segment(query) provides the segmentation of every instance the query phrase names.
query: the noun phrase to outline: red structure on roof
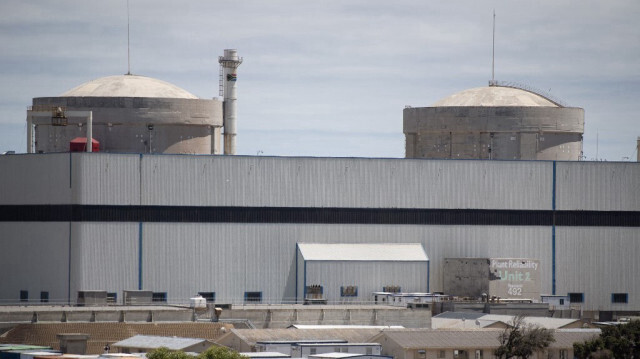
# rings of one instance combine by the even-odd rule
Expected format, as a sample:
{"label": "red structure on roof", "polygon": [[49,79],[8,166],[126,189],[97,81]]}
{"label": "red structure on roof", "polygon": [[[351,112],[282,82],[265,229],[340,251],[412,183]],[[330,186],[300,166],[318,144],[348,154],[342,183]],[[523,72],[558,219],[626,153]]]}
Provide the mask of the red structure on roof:
{"label": "red structure on roof", "polygon": [[[87,137],[76,137],[70,141],[70,152],[86,152],[87,141]],[[99,152],[100,147],[99,145],[99,141],[96,140],[92,138],[92,152]]]}

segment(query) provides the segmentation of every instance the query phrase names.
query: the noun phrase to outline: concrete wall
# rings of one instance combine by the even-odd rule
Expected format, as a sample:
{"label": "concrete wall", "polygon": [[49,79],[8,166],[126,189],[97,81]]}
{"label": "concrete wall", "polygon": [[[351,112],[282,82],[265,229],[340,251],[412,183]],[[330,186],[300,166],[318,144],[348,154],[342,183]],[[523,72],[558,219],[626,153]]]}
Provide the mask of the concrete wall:
{"label": "concrete wall", "polygon": [[445,293],[452,295],[476,298],[481,298],[484,294],[489,299],[496,297],[504,299],[528,299],[536,302],[540,300],[540,292],[539,263],[538,259],[508,258],[449,258],[444,260],[444,277],[443,284]]}
{"label": "concrete wall", "polygon": [[582,148],[582,135],[584,131],[584,110],[579,108],[535,107],[433,107],[407,108],[403,110],[404,131],[406,138],[406,158],[458,159],[486,159],[567,160],[576,161],[580,159]]}
{"label": "concrete wall", "polygon": [[272,307],[262,308],[251,306],[246,307],[239,305],[229,309],[224,309],[220,318],[222,321],[230,319],[248,319],[257,328],[286,328],[293,324],[314,325],[369,325],[373,326],[388,325],[399,325],[408,328],[431,328],[431,311],[423,309],[407,309],[388,307],[362,307],[311,305],[306,305],[303,309],[291,307],[276,308]]}
{"label": "concrete wall", "polygon": [[[100,142],[100,151],[122,153],[167,153],[190,154],[210,154],[218,147],[219,133],[215,131],[222,126],[222,102],[218,100],[157,98],[93,97],[47,97],[33,99],[34,110],[56,106],[66,107],[67,111],[93,111],[93,138]],[[52,126],[49,118],[34,118],[35,130],[35,152],[69,152],[69,141],[76,137],[86,137],[86,118],[68,117],[69,126]]]}

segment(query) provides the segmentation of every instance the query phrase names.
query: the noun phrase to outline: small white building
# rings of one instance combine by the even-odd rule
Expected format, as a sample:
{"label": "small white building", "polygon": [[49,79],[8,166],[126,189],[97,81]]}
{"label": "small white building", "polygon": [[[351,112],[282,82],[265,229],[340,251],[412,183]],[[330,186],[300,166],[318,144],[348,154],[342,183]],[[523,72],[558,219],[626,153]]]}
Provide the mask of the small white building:
{"label": "small white building", "polygon": [[292,358],[307,358],[314,355],[333,353],[344,353],[366,355],[381,355],[382,347],[379,343],[301,343],[292,346]]}
{"label": "small white building", "polygon": [[429,281],[429,260],[422,245],[418,243],[395,243],[391,244],[357,243],[297,243],[297,259],[296,263],[297,275],[296,296],[299,301],[307,297],[308,289],[317,292],[321,292],[324,300],[331,303],[354,302],[360,302],[369,300],[371,293],[381,290],[384,286],[392,286],[404,288],[409,291],[422,292],[428,291]]}
{"label": "small white building", "polygon": [[541,303],[549,303],[549,310],[567,310],[571,308],[569,295],[557,295],[541,294]]}
{"label": "small white building", "polygon": [[255,347],[257,352],[278,352],[289,356],[293,356],[293,347],[297,346],[301,344],[311,344],[315,345],[320,344],[345,344],[348,342],[345,340],[294,340],[290,341],[286,340],[276,340],[272,341],[264,341],[256,342]]}
{"label": "small white building", "polygon": [[393,356],[375,355],[364,355],[360,354],[344,353],[339,352],[337,353],[328,353],[315,355],[311,355],[307,358],[312,359],[347,359],[345,358],[354,359],[393,359]]}

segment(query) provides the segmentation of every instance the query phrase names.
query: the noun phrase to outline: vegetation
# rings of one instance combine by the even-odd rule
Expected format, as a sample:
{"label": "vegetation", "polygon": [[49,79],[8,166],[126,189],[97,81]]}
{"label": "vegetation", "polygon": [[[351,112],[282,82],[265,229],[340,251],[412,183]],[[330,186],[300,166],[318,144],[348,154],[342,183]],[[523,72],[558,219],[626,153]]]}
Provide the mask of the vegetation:
{"label": "vegetation", "polygon": [[496,357],[502,359],[507,359],[516,357],[525,359],[530,357],[534,353],[547,348],[551,343],[555,341],[552,330],[532,325],[527,325],[524,320],[524,316],[516,316],[507,328],[499,335],[500,346],[495,352]]}
{"label": "vegetation", "polygon": [[636,320],[626,324],[603,327],[600,336],[590,341],[586,341],[583,343],[574,343],[573,347],[575,356],[580,359],[595,359],[618,358],[626,359],[627,358],[640,358],[640,321]]}
{"label": "vegetation", "polygon": [[217,346],[213,346],[196,356],[192,356],[181,351],[172,351],[165,347],[162,347],[147,353],[147,358],[150,359],[246,359],[247,357],[241,355],[237,352],[225,347]]}

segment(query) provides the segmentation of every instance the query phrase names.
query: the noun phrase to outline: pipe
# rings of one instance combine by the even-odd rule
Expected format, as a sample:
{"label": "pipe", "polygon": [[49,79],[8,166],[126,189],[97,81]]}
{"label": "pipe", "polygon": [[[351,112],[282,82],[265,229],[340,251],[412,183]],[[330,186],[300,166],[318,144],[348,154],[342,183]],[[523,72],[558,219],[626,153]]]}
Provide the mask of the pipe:
{"label": "pipe", "polygon": [[236,105],[237,97],[237,69],[242,62],[242,58],[238,57],[236,49],[224,49],[224,56],[219,57],[219,62],[223,69],[224,93],[224,97],[223,110],[224,114],[223,118],[224,136],[224,155],[236,155],[236,127],[237,109]]}
{"label": "pipe", "polygon": [[87,118],[87,135],[86,152],[92,152],[92,111],[89,111]]}
{"label": "pipe", "polygon": [[31,112],[31,110],[28,110],[27,113],[27,153],[33,153],[33,120]]}

